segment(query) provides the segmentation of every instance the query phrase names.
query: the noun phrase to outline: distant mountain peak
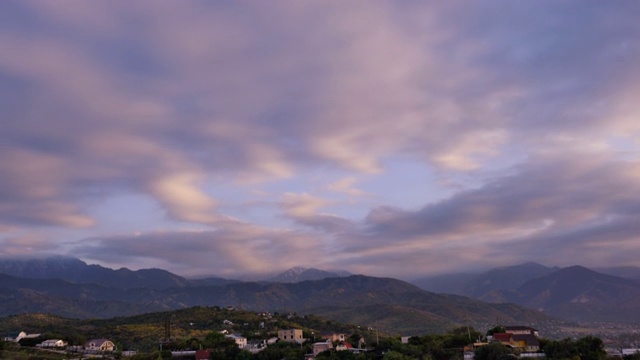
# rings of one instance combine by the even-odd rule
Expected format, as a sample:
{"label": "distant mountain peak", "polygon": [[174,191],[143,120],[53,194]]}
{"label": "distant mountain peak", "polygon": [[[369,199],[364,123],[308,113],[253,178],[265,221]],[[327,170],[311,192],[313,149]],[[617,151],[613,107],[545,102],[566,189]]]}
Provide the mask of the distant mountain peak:
{"label": "distant mountain peak", "polygon": [[304,271],[310,270],[310,269],[298,266],[291,268],[284,273],[299,274],[306,272]]}

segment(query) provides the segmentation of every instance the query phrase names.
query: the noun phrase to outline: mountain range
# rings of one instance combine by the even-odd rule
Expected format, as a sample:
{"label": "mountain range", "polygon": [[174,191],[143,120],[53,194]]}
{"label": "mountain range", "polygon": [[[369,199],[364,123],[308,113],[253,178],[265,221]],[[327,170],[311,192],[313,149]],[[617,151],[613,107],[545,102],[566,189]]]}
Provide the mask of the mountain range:
{"label": "mountain range", "polygon": [[[640,324],[640,280],[636,277],[638,269],[630,267],[622,268],[605,268],[597,271],[580,266],[574,266],[563,268],[547,267],[533,262],[514,266],[497,268],[478,274],[451,274],[414,280],[413,283],[426,290],[437,292],[448,292],[471,297],[491,303],[514,303],[558,317],[581,322],[611,322]],[[625,277],[610,275],[609,273],[624,275]]]}
{"label": "mountain range", "polygon": [[92,284],[125,289],[136,288],[164,289],[169,288],[190,286],[221,285],[237,281],[214,277],[199,279],[188,279],[161,269],[143,269],[134,271],[124,268],[116,270],[96,265],[89,265],[80,259],[68,257],[51,257],[35,259],[0,259],[0,273],[17,277],[32,279],[61,279],[69,282],[83,284]]}
{"label": "mountain range", "polygon": [[[212,277],[205,279],[188,279],[160,269],[133,270],[125,269],[114,270],[71,258],[51,258],[36,260],[0,260],[0,316],[39,312],[74,318],[106,318],[197,306],[230,306],[247,310],[310,313],[345,322],[388,329],[407,334],[446,330],[454,326],[465,325],[487,328],[498,322],[505,324],[524,324],[540,328],[551,328],[561,323],[563,319],[582,322],[592,321],[640,324],[640,280],[606,274],[582,267],[550,268],[534,263],[498,268],[480,274],[456,274],[414,281],[423,288],[400,280],[301,268],[291,269],[267,281],[247,282]],[[451,291],[450,295],[441,292],[447,285]]]}
{"label": "mountain range", "polygon": [[[353,275],[295,282],[248,282],[228,281],[216,285],[206,284],[201,280],[192,281],[159,269],[133,271],[125,269],[113,270],[86,264],[76,259],[58,258],[20,264],[16,261],[0,262],[0,272],[12,272],[12,274],[0,274],[0,316],[24,313],[48,313],[73,318],[106,318],[197,306],[230,306],[246,310],[288,312],[319,315],[331,319],[409,334],[430,331],[442,331],[461,324],[483,327],[491,326],[497,318],[509,323],[549,324],[555,321],[536,311],[511,304],[491,304],[466,297],[428,292],[406,282],[395,279]],[[315,276],[326,273],[298,269],[293,271],[299,275],[306,274]],[[37,264],[32,272],[27,264]],[[291,274],[281,277],[291,281]],[[145,279],[149,279],[150,286],[146,286]],[[99,271],[104,277],[96,276]]]}

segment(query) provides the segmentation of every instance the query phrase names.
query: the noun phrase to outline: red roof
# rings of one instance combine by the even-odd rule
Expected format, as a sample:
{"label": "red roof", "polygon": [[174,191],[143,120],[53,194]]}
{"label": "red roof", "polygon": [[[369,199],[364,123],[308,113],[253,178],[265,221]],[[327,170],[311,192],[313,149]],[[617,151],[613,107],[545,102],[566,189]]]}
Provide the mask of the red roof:
{"label": "red roof", "polygon": [[206,350],[197,350],[195,356],[195,360],[208,360],[210,357],[210,351]]}
{"label": "red roof", "polygon": [[510,341],[510,340],[513,335],[514,334],[508,333],[494,333],[493,336],[495,340],[500,341]]}

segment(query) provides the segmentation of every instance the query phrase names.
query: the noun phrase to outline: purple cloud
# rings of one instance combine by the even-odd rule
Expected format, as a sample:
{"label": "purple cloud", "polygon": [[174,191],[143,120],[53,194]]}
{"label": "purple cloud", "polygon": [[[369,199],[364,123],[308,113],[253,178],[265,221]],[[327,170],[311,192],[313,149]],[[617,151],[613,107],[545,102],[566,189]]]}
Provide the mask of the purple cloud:
{"label": "purple cloud", "polygon": [[[0,237],[16,254],[76,252],[85,258],[112,263],[174,264],[185,273],[216,271],[229,274],[256,273],[278,266],[317,264],[379,274],[400,274],[441,271],[460,261],[470,267],[550,258],[545,249],[578,248],[591,265],[606,265],[618,256],[631,266],[633,218],[637,212],[637,170],[640,107],[637,103],[640,26],[633,16],[635,4],[553,2],[521,3],[369,3],[366,7],[345,2],[256,4],[86,3],[71,1],[63,5],[38,2],[0,3],[0,222]],[[107,212],[109,199],[131,193],[150,200],[163,216],[142,220],[135,237]],[[596,256],[606,241],[619,244],[628,252]],[[411,191],[426,202],[417,208],[403,201]],[[397,160],[413,164],[399,172],[392,171]],[[426,175],[423,186],[402,180]],[[374,188],[372,178],[389,188]],[[186,257],[198,258],[192,270]],[[22,235],[43,239],[39,244]]]}

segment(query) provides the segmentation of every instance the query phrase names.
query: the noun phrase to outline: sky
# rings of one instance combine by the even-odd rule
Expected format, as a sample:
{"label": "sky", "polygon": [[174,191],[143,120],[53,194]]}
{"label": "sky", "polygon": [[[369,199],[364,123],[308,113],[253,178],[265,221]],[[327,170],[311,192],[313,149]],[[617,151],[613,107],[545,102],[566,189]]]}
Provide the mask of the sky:
{"label": "sky", "polygon": [[113,268],[163,268],[184,276],[259,277],[296,266],[343,270],[370,275],[408,278],[535,262],[551,266],[640,266],[640,3],[636,1],[221,1],[7,1],[0,2],[0,258],[27,258],[62,255]]}

